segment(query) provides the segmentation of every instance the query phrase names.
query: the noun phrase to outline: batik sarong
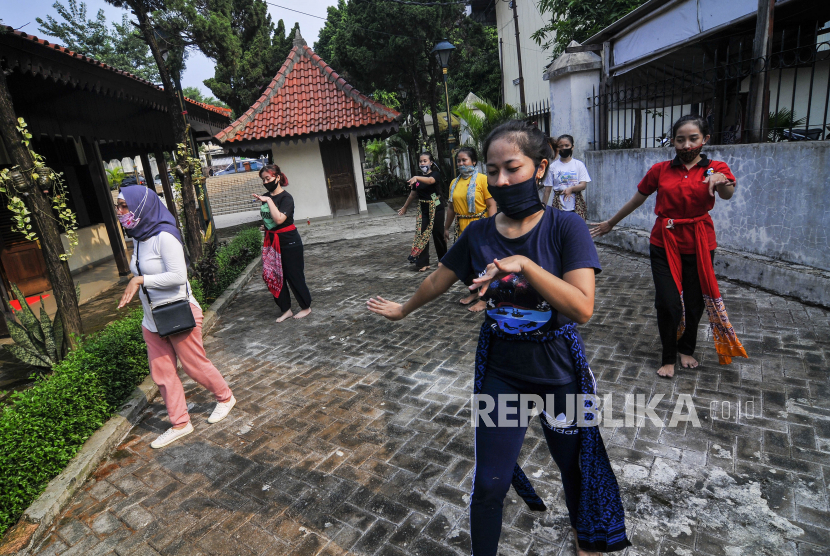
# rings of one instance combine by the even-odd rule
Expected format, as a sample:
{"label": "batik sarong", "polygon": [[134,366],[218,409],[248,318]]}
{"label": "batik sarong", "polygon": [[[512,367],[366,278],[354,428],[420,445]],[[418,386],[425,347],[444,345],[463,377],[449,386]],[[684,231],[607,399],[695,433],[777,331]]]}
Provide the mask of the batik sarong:
{"label": "batik sarong", "polygon": [[693,218],[673,219],[658,216],[658,223],[665,224],[663,239],[669,266],[680,296],[683,309],[683,317],[678,327],[677,338],[681,337],[685,330],[685,306],[683,302],[682,265],[677,240],[674,233],[677,226],[688,225],[694,228],[697,270],[716,350],[721,365],[732,363],[730,358],[738,356],[749,358],[730,323],[718,286],[709,252],[708,239],[705,223],[710,216],[706,214]]}
{"label": "batik sarong", "polygon": [[262,249],[263,279],[272,295],[276,298],[278,298],[284,284],[283,271],[280,246],[278,234],[290,231],[297,230],[293,224],[284,228],[277,230],[266,230]]}
{"label": "batik sarong", "polygon": [[[575,200],[575,206],[574,211],[587,222],[587,205],[581,190],[577,192],[573,193]],[[553,195],[552,206],[560,210],[564,210],[562,202],[562,192],[554,190]]]}
{"label": "batik sarong", "polygon": [[[622,550],[631,545],[626,535],[625,518],[618,485],[597,426],[583,426],[578,429],[580,437],[580,460],[581,480],[579,504],[576,527],[580,548],[590,551],[611,552]],[[564,337],[568,345],[578,376],[580,393],[596,396],[596,383],[588,365],[587,359],[577,336],[576,325],[572,323],[538,336],[519,337],[501,332],[496,324],[488,324],[482,324],[476,356],[474,393],[479,394],[486,373],[489,348],[493,336],[503,340],[512,341],[519,340],[545,343]],[[546,511],[546,506],[517,462],[514,468],[512,485],[531,510]],[[594,416],[587,411],[584,416],[585,421],[593,420]]]}
{"label": "batik sarong", "polygon": [[[416,227],[416,231],[410,256],[408,257],[409,261],[414,263],[427,245],[430,240],[434,223],[436,208],[439,202],[435,194],[432,199],[426,200],[419,200]],[[424,205],[428,205],[429,215],[429,223],[426,230],[422,230]]]}

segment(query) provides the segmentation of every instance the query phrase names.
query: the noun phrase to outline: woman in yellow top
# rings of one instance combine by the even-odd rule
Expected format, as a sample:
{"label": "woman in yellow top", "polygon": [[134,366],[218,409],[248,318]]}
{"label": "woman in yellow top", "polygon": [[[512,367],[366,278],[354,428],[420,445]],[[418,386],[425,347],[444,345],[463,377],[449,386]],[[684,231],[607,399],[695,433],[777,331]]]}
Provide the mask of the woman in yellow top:
{"label": "woman in yellow top", "polygon": [[[458,176],[452,183],[450,187],[450,197],[451,201],[447,210],[445,226],[445,239],[449,241],[450,226],[457,218],[457,227],[456,238],[460,236],[471,221],[496,215],[497,206],[495,201],[489,193],[486,174],[476,172],[476,166],[478,161],[475,149],[471,147],[463,147],[457,152],[456,157]],[[477,294],[473,294],[458,300],[463,305],[469,305],[474,302],[468,309],[472,312],[479,312],[486,308],[485,302],[480,300]],[[470,276],[463,282],[468,286],[472,285],[475,276]]]}

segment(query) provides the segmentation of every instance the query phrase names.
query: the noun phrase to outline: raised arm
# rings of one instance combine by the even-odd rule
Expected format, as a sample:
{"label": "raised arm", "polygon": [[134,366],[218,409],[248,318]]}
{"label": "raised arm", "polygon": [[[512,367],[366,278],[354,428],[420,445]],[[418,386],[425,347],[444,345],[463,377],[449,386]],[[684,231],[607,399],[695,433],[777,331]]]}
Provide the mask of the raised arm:
{"label": "raised arm", "polygon": [[629,201],[611,218],[605,221],[591,227],[590,232],[592,237],[599,237],[608,233],[613,229],[613,227],[639,207],[645,202],[648,197],[640,192],[638,190]]}
{"label": "raised arm", "polygon": [[401,320],[413,311],[434,300],[447,291],[458,279],[454,272],[443,265],[439,265],[438,269],[427,277],[409,300],[402,305],[391,301],[386,300],[379,296],[368,300],[367,305],[368,309],[393,321]]}

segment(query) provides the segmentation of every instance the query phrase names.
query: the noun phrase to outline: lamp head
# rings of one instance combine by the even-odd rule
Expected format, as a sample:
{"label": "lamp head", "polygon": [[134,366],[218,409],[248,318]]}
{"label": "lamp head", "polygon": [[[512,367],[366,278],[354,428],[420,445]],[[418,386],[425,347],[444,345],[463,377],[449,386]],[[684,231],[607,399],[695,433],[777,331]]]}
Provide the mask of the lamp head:
{"label": "lamp head", "polygon": [[434,53],[442,68],[446,69],[448,66],[449,59],[452,52],[455,48],[446,38],[440,42],[432,49],[431,53]]}

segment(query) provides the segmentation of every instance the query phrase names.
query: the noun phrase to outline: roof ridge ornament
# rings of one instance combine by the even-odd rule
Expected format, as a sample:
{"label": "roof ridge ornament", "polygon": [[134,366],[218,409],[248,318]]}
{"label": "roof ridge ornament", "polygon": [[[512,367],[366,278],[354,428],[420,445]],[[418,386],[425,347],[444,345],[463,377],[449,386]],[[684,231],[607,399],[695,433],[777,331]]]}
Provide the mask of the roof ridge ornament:
{"label": "roof ridge ornament", "polygon": [[298,26],[293,40],[293,46],[296,47],[307,46],[307,44],[305,40],[301,35],[299,27]]}

